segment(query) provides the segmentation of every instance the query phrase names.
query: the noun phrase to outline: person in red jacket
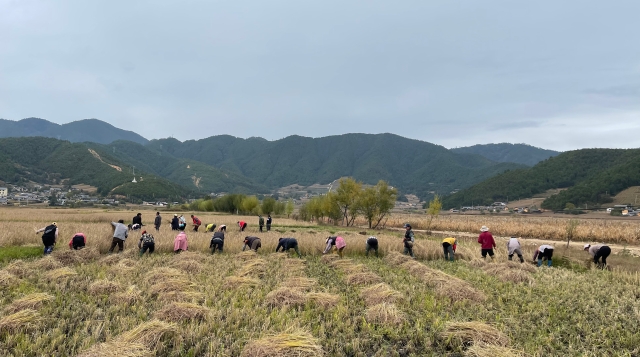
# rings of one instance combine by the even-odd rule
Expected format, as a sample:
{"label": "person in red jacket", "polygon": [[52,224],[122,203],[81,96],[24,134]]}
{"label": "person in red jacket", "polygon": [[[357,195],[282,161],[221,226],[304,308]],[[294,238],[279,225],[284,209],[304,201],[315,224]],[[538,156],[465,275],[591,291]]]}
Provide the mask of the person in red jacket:
{"label": "person in red jacket", "polygon": [[481,252],[483,259],[486,259],[487,254],[494,260],[494,253],[493,248],[496,248],[496,244],[494,239],[492,235],[489,231],[488,227],[482,225],[481,232],[478,239],[478,243],[481,244]]}
{"label": "person in red jacket", "polygon": [[194,227],[193,231],[196,232],[198,231],[198,229],[202,223],[200,219],[197,217],[193,215],[191,215],[192,220],[194,225]]}
{"label": "person in red jacket", "polygon": [[240,231],[241,232],[242,232],[246,229],[247,225],[247,223],[243,221],[238,221],[237,223],[239,227]]}

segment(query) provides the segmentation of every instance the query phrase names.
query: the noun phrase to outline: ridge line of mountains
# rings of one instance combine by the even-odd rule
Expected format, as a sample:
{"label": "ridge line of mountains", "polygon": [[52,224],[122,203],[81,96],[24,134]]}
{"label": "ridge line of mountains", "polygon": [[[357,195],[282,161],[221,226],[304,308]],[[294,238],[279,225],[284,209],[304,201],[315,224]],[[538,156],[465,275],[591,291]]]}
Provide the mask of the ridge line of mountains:
{"label": "ridge line of mountains", "polygon": [[[370,185],[384,179],[405,194],[415,194],[422,199],[428,199],[436,193],[444,196],[444,208],[464,206],[474,202],[488,203],[512,197],[532,195],[554,188],[567,188],[546,200],[544,206],[557,209],[569,202],[577,204],[607,201],[600,191],[605,190],[609,195],[636,184],[635,176],[624,178],[640,160],[640,153],[635,150],[595,149],[560,153],[523,144],[491,144],[449,149],[437,145],[392,134],[347,134],[316,138],[293,135],[273,142],[258,137],[245,139],[224,135],[182,142],[172,138],[149,140],[136,133],[120,129],[97,119],[82,120],[60,125],[36,117],[16,121],[0,119],[0,180],[6,182],[25,180],[46,183],[65,179],[71,184],[86,184],[98,187],[102,195],[119,194],[138,199],[197,197],[214,192],[228,192],[266,194],[278,188],[294,184],[305,186],[329,183],[341,177],[350,176]],[[143,176],[143,182],[131,183],[130,167],[135,167],[136,176]]]}

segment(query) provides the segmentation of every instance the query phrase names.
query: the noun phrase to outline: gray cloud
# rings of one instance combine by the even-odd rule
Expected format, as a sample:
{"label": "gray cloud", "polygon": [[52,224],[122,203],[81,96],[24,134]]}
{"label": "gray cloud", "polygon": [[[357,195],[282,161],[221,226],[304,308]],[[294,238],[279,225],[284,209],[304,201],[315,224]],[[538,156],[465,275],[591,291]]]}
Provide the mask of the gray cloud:
{"label": "gray cloud", "polygon": [[640,139],[628,134],[640,109],[640,48],[633,42],[640,26],[636,18],[640,3],[630,0],[608,1],[584,0],[520,2],[491,0],[480,2],[456,1],[303,1],[70,1],[0,0],[0,117],[14,119],[35,116],[61,123],[95,117],[153,138],[172,136],[184,140],[224,133],[244,137],[255,136],[276,139],[292,134],[320,136],[352,132],[391,132],[452,147],[491,142],[523,142],[561,150],[585,147],[640,147]]}

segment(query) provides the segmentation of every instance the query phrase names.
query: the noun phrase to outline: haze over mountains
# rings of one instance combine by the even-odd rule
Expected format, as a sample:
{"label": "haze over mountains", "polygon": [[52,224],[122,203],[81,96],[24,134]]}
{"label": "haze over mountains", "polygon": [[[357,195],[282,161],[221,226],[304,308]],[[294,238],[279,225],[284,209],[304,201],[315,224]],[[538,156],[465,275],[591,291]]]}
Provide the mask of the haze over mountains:
{"label": "haze over mountains", "polygon": [[[351,176],[366,183],[374,184],[379,180],[385,180],[405,194],[412,193],[426,199],[437,193],[445,195],[457,190],[466,188],[503,172],[524,168],[558,153],[521,144],[480,145],[450,150],[438,145],[405,138],[392,134],[348,134],[317,138],[293,136],[273,141],[257,138],[244,139],[223,135],[182,142],[171,138],[149,141],[138,134],[117,128],[96,119],[82,120],[62,125],[54,124],[42,119],[31,118],[18,121],[0,120],[0,137],[23,137],[44,136],[82,144],[65,144],[56,140],[46,140],[47,144],[59,148],[50,152],[39,152],[27,160],[32,171],[40,170],[56,172],[66,178],[73,178],[73,183],[99,184],[102,193],[112,192],[117,183],[128,184],[130,173],[103,182],[86,172],[81,176],[66,169],[55,171],[57,166],[43,162],[58,162],[64,150],[72,150],[76,156],[96,161],[81,169],[85,171],[104,170],[104,163],[85,155],[91,149],[110,162],[127,170],[134,166],[138,174],[157,178],[162,185],[176,184],[186,189],[181,194],[194,195],[215,192],[263,193],[292,184],[310,185],[316,183],[328,183],[340,177]],[[14,153],[4,157],[5,165],[25,168],[25,161]],[[38,138],[7,141],[13,147],[24,145],[28,151],[37,143]]]}

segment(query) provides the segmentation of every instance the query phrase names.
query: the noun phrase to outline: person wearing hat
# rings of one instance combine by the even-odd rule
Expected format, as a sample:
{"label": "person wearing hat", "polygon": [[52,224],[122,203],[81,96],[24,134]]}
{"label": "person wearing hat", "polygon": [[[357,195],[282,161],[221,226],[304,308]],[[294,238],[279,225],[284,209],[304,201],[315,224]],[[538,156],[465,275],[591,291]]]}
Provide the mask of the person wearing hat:
{"label": "person wearing hat", "polygon": [[493,261],[494,258],[494,248],[496,248],[496,244],[494,239],[487,226],[481,226],[481,232],[478,239],[478,243],[481,244],[481,254],[483,259],[485,259],[488,254]]}
{"label": "person wearing hat", "polygon": [[156,212],[156,216],[154,220],[154,226],[156,231],[159,231],[161,224],[162,219],[160,215],[160,212]]}
{"label": "person wearing hat", "polygon": [[84,233],[79,232],[74,235],[69,242],[68,246],[69,245],[70,249],[75,250],[79,250],[85,248],[86,244],[86,237]]}
{"label": "person wearing hat", "polygon": [[141,256],[145,255],[143,254],[148,251],[149,255],[153,253],[155,249],[155,241],[153,235],[152,235],[145,230],[146,231],[143,231],[140,239],[138,245],[139,250],[140,248],[140,256]]}
{"label": "person wearing hat", "polygon": [[249,237],[245,237],[243,246],[242,251],[245,251],[246,248],[250,248],[252,250],[256,252],[261,246],[261,242],[260,238],[256,237],[248,236]]}
{"label": "person wearing hat", "polygon": [[368,256],[370,250],[374,250],[377,258],[378,254],[379,243],[376,236],[370,236],[366,241],[366,256]]}
{"label": "person wearing hat", "polygon": [[117,222],[111,222],[114,231],[113,233],[113,237],[111,246],[108,253],[113,253],[114,250],[117,244],[119,248],[119,253],[123,252],[124,242],[128,236],[128,227],[124,224],[124,220],[120,220]]}
{"label": "person wearing hat", "polygon": [[414,233],[410,224],[406,223],[404,226],[405,230],[405,233],[403,241],[404,247],[404,255],[409,255],[413,258],[415,258],[413,251],[413,246],[415,242]]}
{"label": "person wearing hat", "polygon": [[442,243],[444,254],[444,256],[445,260],[454,261],[454,256],[457,245],[457,239],[454,237],[448,237],[443,239]]}
{"label": "person wearing hat", "polygon": [[176,231],[179,230],[179,219],[177,214],[174,214],[174,216],[171,221],[171,229]]}
{"label": "person wearing hat", "polygon": [[[607,265],[606,258],[611,254],[611,250],[609,246],[599,244],[591,246],[589,243],[584,246],[584,250],[590,252],[588,253],[592,255],[594,263],[600,268],[604,269]],[[600,262],[600,258],[603,260]]]}
{"label": "person wearing hat", "polygon": [[542,266],[543,260],[544,259],[548,260],[547,261],[547,266],[550,267],[552,266],[552,259],[554,248],[553,246],[549,245],[541,245],[536,251],[534,254],[533,259],[535,263],[537,257],[537,265],[538,267]]}
{"label": "person wearing hat", "polygon": [[42,240],[44,247],[44,255],[48,255],[52,252],[57,240],[58,236],[58,228],[56,222],[51,222],[53,223],[49,225],[36,231],[35,233],[38,234],[43,231]]}
{"label": "person wearing hat", "polygon": [[219,231],[214,233],[210,242],[210,246],[211,252],[213,255],[217,249],[221,254],[223,251],[224,241],[225,237],[224,233],[222,230],[222,226]]}
{"label": "person wearing hat", "polygon": [[508,255],[508,260],[512,261],[514,253],[515,254],[517,254],[521,263],[524,263],[524,260],[523,255],[521,250],[521,246],[519,240],[515,237],[511,237],[507,243]]}

